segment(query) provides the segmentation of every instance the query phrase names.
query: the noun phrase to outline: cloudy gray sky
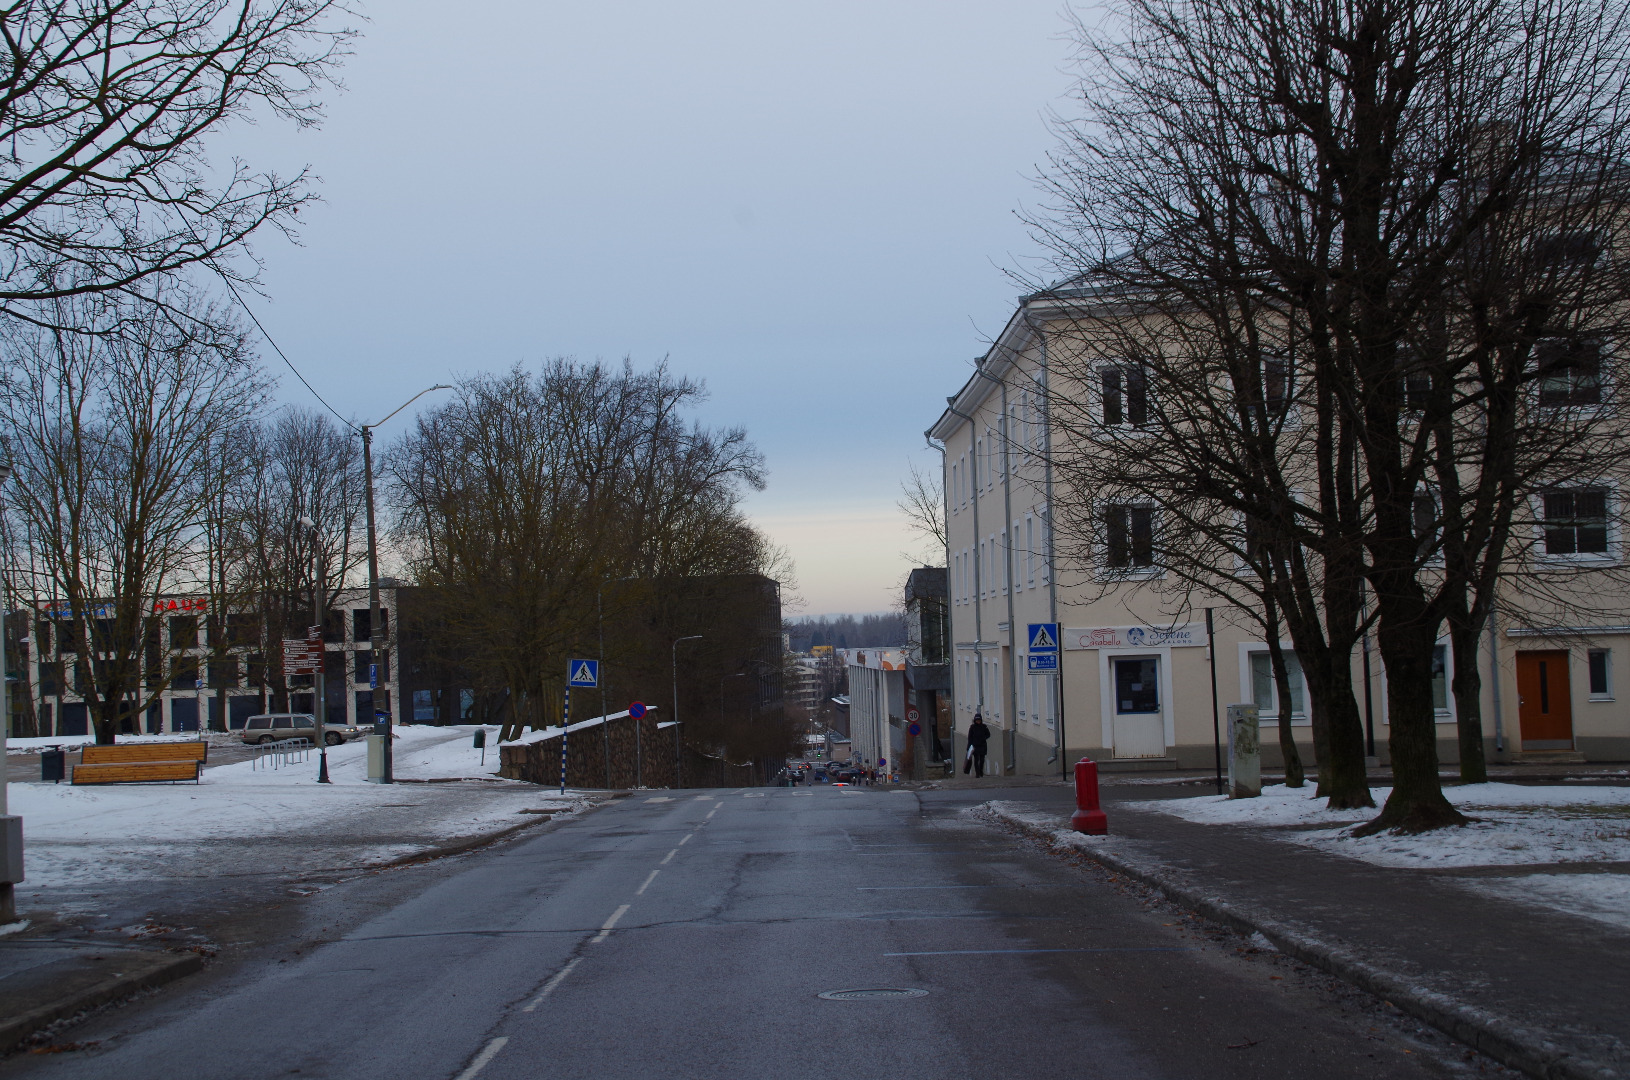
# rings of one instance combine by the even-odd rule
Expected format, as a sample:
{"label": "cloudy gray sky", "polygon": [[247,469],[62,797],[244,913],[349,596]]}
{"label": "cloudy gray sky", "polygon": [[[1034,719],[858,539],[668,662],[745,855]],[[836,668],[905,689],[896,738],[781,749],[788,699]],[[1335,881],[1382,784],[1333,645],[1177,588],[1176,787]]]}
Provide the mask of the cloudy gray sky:
{"label": "cloudy gray sky", "polygon": [[[768,458],[770,488],[749,500],[751,515],[795,556],[804,614],[873,611],[891,607],[910,546],[893,505],[909,461],[939,467],[921,436],[1007,315],[1018,290],[1002,273],[1035,252],[1013,211],[1036,197],[1031,179],[1051,144],[1043,116],[1068,90],[1061,0],[708,0],[582,4],[544,0],[376,1],[322,130],[296,133],[270,125],[236,132],[216,150],[284,170],[308,162],[322,178],[323,204],[307,215],[300,248],[263,238],[268,295],[256,313],[312,382],[341,412],[373,420],[416,390],[454,374],[565,355],[649,364],[661,359],[709,384],[708,422],[746,425]],[[312,405],[303,387],[284,373],[282,399]]]}

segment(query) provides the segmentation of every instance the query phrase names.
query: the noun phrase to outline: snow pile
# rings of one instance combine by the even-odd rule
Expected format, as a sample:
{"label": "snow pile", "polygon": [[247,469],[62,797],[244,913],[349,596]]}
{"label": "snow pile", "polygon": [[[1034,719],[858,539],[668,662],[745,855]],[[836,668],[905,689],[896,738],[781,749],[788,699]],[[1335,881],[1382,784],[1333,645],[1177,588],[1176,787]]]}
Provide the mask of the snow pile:
{"label": "snow pile", "polygon": [[[38,753],[42,749],[62,747],[70,750],[95,743],[95,735],[89,734],[48,737],[7,738],[7,755],[22,755]],[[172,733],[159,735],[121,735],[116,739],[119,744],[139,744],[198,741],[201,733]]]}
{"label": "snow pile", "polygon": [[[1330,811],[1313,794],[1314,788],[1288,789],[1280,785],[1265,787],[1261,799],[1230,800],[1219,796],[1145,802],[1134,805],[1199,823],[1252,826],[1271,830],[1277,838],[1380,865],[1404,867],[1454,867],[1612,861],[1630,861],[1630,789],[1619,787],[1530,786],[1490,783],[1444,788],[1448,799],[1475,820],[1465,827],[1442,829],[1416,836],[1379,835],[1361,838],[1351,836],[1351,826],[1371,819],[1376,811]],[[1376,787],[1371,791],[1379,807],[1390,793],[1390,788]]]}

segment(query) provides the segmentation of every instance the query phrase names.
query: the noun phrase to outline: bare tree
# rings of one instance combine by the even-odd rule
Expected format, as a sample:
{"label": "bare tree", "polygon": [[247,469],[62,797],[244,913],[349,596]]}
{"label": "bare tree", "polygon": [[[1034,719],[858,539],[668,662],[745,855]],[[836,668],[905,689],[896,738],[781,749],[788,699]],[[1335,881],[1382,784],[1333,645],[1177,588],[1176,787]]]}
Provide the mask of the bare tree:
{"label": "bare tree", "polygon": [[1040,223],[1062,258],[1182,347],[1188,371],[1172,349],[1155,354],[1166,367],[1152,391],[1188,423],[1200,415],[1215,434],[1237,429],[1238,396],[1263,379],[1306,383],[1311,434],[1201,463],[1209,478],[1184,492],[1278,529],[1293,563],[1305,549],[1322,564],[1323,582],[1301,594],[1312,610],[1283,606],[1300,654],[1317,611],[1329,634],[1330,675],[1348,664],[1359,582],[1373,586],[1377,641],[1386,667],[1394,792],[1371,828],[1426,829],[1463,820],[1440,792],[1431,690],[1434,645],[1446,617],[1460,624],[1460,643],[1474,642],[1501,567],[1523,545],[1512,527],[1525,501],[1580,457],[1602,417],[1546,413],[1532,393],[1576,362],[1544,359],[1537,345],[1612,331],[1622,317],[1622,258],[1560,258],[1576,229],[1607,254],[1618,250],[1627,175],[1621,156],[1629,54],[1624,13],[1575,0],[1372,0],[1337,8],[1302,0],[1130,0],[1112,40],[1087,35],[1086,120],[1070,129],[1055,172],[1056,215]]}
{"label": "bare tree", "polygon": [[[220,312],[181,294],[170,294],[162,305],[134,305],[96,296],[55,301],[49,321],[86,328],[91,334],[13,324],[4,342],[8,365],[2,399],[6,446],[17,472],[5,507],[17,538],[30,549],[35,604],[59,618],[64,651],[77,655],[78,685],[94,721],[97,742],[106,743],[157,699],[172,671],[155,602],[161,593],[192,585],[203,561],[208,516],[220,487],[232,478],[217,453],[225,432],[248,424],[268,388],[242,335],[218,330],[229,323]],[[191,317],[172,321],[167,313],[178,308]]]}
{"label": "bare tree", "polygon": [[[901,495],[895,506],[903,517],[909,530],[922,541],[923,547],[920,559],[928,559],[928,565],[941,565],[947,562],[948,538],[943,478],[937,473],[923,471],[912,461],[907,477],[901,482]],[[916,562],[920,557],[907,554],[906,559]]]}
{"label": "bare tree", "polygon": [[[567,657],[598,639],[599,622],[631,622],[636,611],[655,639],[688,601],[679,581],[755,571],[775,562],[776,554],[744,520],[737,507],[740,486],[762,486],[761,459],[739,428],[715,431],[685,421],[684,411],[700,398],[701,386],[658,369],[646,374],[560,360],[534,374],[519,369],[461,380],[456,400],[428,413],[386,459],[394,501],[399,511],[397,536],[420,583],[427,586],[438,635],[452,655],[465,659],[482,691],[506,693],[511,726],[544,726],[557,716]],[[608,645],[608,661],[635,662],[616,650],[635,646],[637,635],[617,635]]]}
{"label": "bare tree", "polygon": [[331,23],[349,12],[338,0],[33,0],[0,5],[0,32],[5,44],[5,79],[0,81],[0,306],[14,318],[48,321],[63,311],[30,302],[113,289],[141,294],[158,303],[167,295],[154,283],[200,263],[242,282],[254,276],[229,260],[262,225],[289,231],[299,209],[312,198],[304,170],[288,178],[235,163],[223,172],[203,157],[202,140],[232,121],[266,114],[306,127],[320,120],[319,92],[333,84],[334,72],[354,34]]}

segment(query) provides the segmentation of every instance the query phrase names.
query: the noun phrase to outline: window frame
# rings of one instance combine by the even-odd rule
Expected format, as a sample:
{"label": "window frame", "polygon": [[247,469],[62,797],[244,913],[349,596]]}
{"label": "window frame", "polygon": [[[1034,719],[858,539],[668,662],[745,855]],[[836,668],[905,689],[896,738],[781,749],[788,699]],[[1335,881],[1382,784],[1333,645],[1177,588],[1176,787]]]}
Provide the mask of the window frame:
{"label": "window frame", "polygon": [[[1612,648],[1590,648],[1586,651],[1587,701],[1596,702],[1610,702],[1615,700],[1614,694],[1612,660]],[[1596,690],[1596,662],[1599,657],[1602,662],[1602,690]]]}
{"label": "window frame", "polygon": [[[1100,580],[1135,580],[1159,578],[1165,575],[1158,558],[1161,524],[1160,506],[1147,500],[1103,500],[1097,504],[1095,518],[1103,533],[1097,540],[1095,556]],[[1135,560],[1135,521],[1132,516],[1132,511],[1146,511],[1149,516],[1149,562],[1141,566],[1132,561],[1123,566],[1111,565],[1110,512],[1118,509],[1128,510],[1126,525],[1128,559]]]}
{"label": "window frame", "polygon": [[[1154,394],[1150,386],[1146,369],[1141,365],[1128,360],[1097,364],[1092,370],[1092,378],[1089,384],[1089,394],[1092,399],[1092,415],[1095,422],[1102,429],[1119,433],[1144,435],[1153,433]],[[1130,419],[1129,390],[1125,377],[1127,372],[1136,372],[1142,383],[1144,421],[1136,424]],[[1105,391],[1105,376],[1112,372],[1119,374],[1116,407],[1121,419],[1111,421],[1108,415],[1108,397]]]}
{"label": "window frame", "polygon": [[[1618,518],[1619,502],[1617,485],[1611,482],[1578,482],[1562,486],[1542,488],[1533,493],[1530,504],[1534,517],[1536,556],[1539,560],[1554,564],[1616,565],[1620,559]],[[1605,535],[1603,552],[1551,552],[1548,547],[1547,497],[1564,493],[1592,492],[1601,491],[1605,498],[1603,524]],[[1581,519],[1576,516],[1571,519],[1576,530]]]}
{"label": "window frame", "polygon": [[[1270,657],[1270,675],[1271,671],[1271,653],[1265,640],[1241,641],[1238,646],[1241,701],[1255,702],[1255,691],[1252,664],[1254,656]],[[1291,723],[1293,727],[1311,727],[1310,707],[1311,697],[1305,671],[1301,667],[1297,656],[1297,667],[1291,674],[1292,680],[1299,680],[1303,707],[1298,713],[1292,703]],[[1260,718],[1264,723],[1271,722],[1277,724],[1279,717],[1279,703],[1277,699],[1277,686],[1273,684],[1270,676],[1270,688],[1275,698],[1273,710],[1269,713],[1258,704]],[[1291,641],[1281,640],[1280,645],[1288,660],[1297,655]]]}
{"label": "window frame", "polygon": [[[1608,374],[1614,353],[1614,342],[1606,335],[1583,335],[1576,338],[1547,337],[1534,340],[1530,353],[1534,364],[1535,376],[1533,385],[1532,400],[1535,407],[1548,412],[1571,410],[1581,415],[1593,414],[1607,405],[1612,387]],[[1593,402],[1565,401],[1546,401],[1546,377],[1539,374],[1540,352],[1548,344],[1554,342],[1581,344],[1591,342],[1598,350],[1595,377],[1595,395],[1597,400]],[[1571,370],[1563,367],[1560,371]]]}

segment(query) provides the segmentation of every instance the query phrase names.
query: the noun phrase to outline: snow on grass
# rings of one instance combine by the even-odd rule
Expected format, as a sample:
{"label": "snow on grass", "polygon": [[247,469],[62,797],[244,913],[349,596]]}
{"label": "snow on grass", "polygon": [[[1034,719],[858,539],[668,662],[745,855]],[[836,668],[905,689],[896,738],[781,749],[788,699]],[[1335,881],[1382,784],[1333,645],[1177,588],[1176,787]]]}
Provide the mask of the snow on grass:
{"label": "snow on grass", "polygon": [[1534,874],[1513,878],[1462,880],[1462,886],[1525,904],[1541,906],[1600,921],[1624,930],[1630,930],[1630,876],[1606,873],[1575,873],[1571,874]]}
{"label": "snow on grass", "polygon": [[32,888],[181,873],[251,873],[299,866],[320,854],[318,865],[340,858],[350,865],[376,863],[532,820],[521,811],[543,809],[569,814],[590,804],[590,795],[497,778],[498,754],[490,739],[484,766],[472,744],[475,727],[396,727],[395,776],[406,783],[383,785],[366,781],[366,743],[348,743],[328,750],[331,784],[316,784],[317,758],[275,769],[248,760],[204,769],[200,783],[81,786],[13,782],[9,785],[10,813],[22,815],[28,844],[27,881]]}
{"label": "snow on grass", "polygon": [[[1380,865],[1407,867],[1452,867],[1612,861],[1630,861],[1630,788],[1615,787],[1532,786],[1492,783],[1444,788],[1448,799],[1475,820],[1469,825],[1412,836],[1385,834],[1361,838],[1352,837],[1352,826],[1373,818],[1375,811],[1330,811],[1312,793],[1315,788],[1288,789],[1280,785],[1265,787],[1261,799],[1232,800],[1217,796],[1144,802],[1133,805],[1203,824],[1223,824],[1263,828],[1276,838]],[[1371,788],[1378,806],[1383,803],[1391,788]]]}

